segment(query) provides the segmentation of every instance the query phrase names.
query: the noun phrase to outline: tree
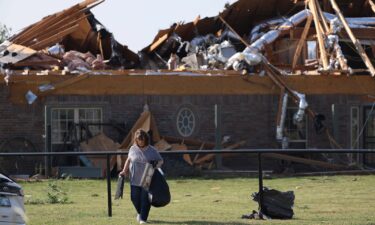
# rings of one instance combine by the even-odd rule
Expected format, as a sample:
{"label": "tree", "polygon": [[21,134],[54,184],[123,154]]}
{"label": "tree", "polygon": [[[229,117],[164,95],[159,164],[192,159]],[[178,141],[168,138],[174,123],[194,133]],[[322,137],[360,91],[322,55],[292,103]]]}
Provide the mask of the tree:
{"label": "tree", "polygon": [[11,32],[11,28],[8,27],[4,24],[0,23],[0,43],[4,42],[4,41],[10,37]]}

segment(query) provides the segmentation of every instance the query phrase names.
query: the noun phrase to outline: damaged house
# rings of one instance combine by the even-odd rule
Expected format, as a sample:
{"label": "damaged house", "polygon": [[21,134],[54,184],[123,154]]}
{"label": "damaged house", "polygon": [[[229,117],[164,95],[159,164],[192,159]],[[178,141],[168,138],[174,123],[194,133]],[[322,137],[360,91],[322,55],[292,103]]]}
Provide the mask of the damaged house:
{"label": "damaged house", "polygon": [[[277,148],[313,149],[324,148],[373,148],[375,136],[374,90],[375,6],[371,0],[256,0],[252,1],[240,0],[228,6],[216,17],[204,18],[198,17],[191,23],[175,23],[169,29],[160,30],[152,43],[137,54],[118,42],[110,31],[95,18],[90,9],[103,1],[87,0],[70,8],[49,16],[30,26],[0,45],[0,62],[2,69],[0,104],[0,151],[68,151],[127,150],[131,141],[132,133],[137,127],[149,130],[155,145],[161,151],[194,149]],[[375,165],[375,155],[362,155],[293,155],[267,154],[270,169],[281,171],[292,167],[296,172],[307,167],[312,170],[366,168]],[[103,159],[93,158],[54,157],[48,159],[36,157],[32,159],[15,159],[11,162],[2,162],[0,169],[9,173],[34,173],[58,167],[84,167],[103,168]],[[216,167],[235,169],[252,169],[255,165],[252,156],[227,154],[222,157]],[[215,155],[185,155],[181,160],[188,166],[200,168],[215,168]],[[114,157],[111,166],[120,168],[124,161],[123,157]]]}

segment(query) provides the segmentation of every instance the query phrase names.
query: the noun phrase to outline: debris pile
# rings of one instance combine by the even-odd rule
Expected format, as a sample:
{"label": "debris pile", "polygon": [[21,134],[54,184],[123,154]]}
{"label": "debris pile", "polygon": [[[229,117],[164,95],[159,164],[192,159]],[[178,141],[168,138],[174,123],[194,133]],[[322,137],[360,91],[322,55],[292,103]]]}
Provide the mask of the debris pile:
{"label": "debris pile", "polygon": [[[158,151],[181,151],[191,149],[191,150],[202,149],[200,150],[214,149],[215,143],[203,141],[195,139],[186,139],[168,136],[161,136],[156,125],[155,118],[145,106],[145,111],[140,116],[123,140],[121,144],[115,142],[103,133],[100,133],[80,143],[79,148],[82,152],[129,150],[132,144],[134,132],[139,129],[142,129],[149,133],[153,144]],[[215,154],[198,154],[190,156],[186,154],[182,157],[172,158],[165,161],[166,166],[173,170],[180,168],[176,173],[176,175],[193,175],[195,170],[207,169],[211,169],[215,168]],[[80,156],[79,159],[84,166],[89,167],[101,168],[101,173],[103,177],[106,175],[106,156]],[[112,156],[110,163],[111,170],[113,169],[122,170],[123,165],[125,162],[127,156]],[[231,143],[228,141],[223,144],[226,150],[235,149],[244,145],[246,141],[242,141],[235,143]],[[231,156],[231,154],[225,154],[224,157]],[[174,171],[167,171],[172,175]],[[167,165],[172,163],[174,165]]]}
{"label": "debris pile", "polygon": [[29,26],[0,45],[0,63],[2,68],[7,68],[17,70],[36,70],[40,69],[73,71],[78,70],[83,70],[128,69],[135,68],[139,62],[138,56],[127,48],[116,41],[113,36],[100,22],[96,20],[90,9],[103,2],[103,0],[86,0],[81,3],[73,6],[63,11],[46,17],[40,21]]}
{"label": "debris pile", "polygon": [[[153,42],[137,54],[117,42],[112,34],[95,18],[90,10],[105,0],[86,0],[81,3],[58,13],[46,17],[40,21],[29,26],[0,45],[0,63],[3,68],[24,70],[33,69],[75,71],[122,69],[140,69],[188,71],[195,70],[205,71],[216,70],[230,70],[239,71],[245,74],[265,74],[261,64],[266,61],[277,67],[282,75],[321,73],[341,74],[353,74],[367,72],[375,76],[375,70],[368,55],[362,46],[372,46],[371,34],[375,24],[375,19],[367,8],[352,14],[357,17],[344,17],[342,11],[348,14],[346,5],[333,1],[321,3],[317,0],[297,1],[281,0],[277,9],[282,16],[275,17],[273,10],[266,9],[262,3],[240,0],[229,6],[216,17],[204,18],[197,17],[192,23],[175,23],[168,29],[159,31]],[[285,51],[294,51],[295,55],[285,57]],[[354,53],[348,50],[347,46],[356,50]],[[362,60],[364,64],[359,64],[358,59]],[[348,36],[352,43],[348,43]]]}

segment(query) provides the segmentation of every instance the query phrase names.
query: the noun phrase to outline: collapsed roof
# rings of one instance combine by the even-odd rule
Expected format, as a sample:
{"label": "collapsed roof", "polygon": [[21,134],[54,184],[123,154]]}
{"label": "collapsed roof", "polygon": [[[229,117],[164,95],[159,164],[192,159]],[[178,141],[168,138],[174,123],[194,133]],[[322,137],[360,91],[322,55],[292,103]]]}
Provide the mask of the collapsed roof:
{"label": "collapsed roof", "polygon": [[[29,67],[34,68],[38,66],[58,65],[56,61],[64,59],[59,51],[67,52],[72,50],[84,53],[89,52],[94,57],[98,55],[104,60],[107,60],[107,64],[110,66],[126,68],[134,68],[139,62],[138,56],[126,46],[122,45],[115,40],[113,34],[108,31],[94,16],[91,12],[90,9],[105,1],[103,0],[86,0],[60,12],[47,16],[40,21],[29,26],[19,33],[13,36],[5,43],[0,46],[0,50],[3,54],[3,57],[0,56],[0,63],[6,64],[11,62],[13,68],[18,68]],[[10,61],[4,57],[10,52],[18,59]],[[26,61],[24,61],[25,57],[18,58],[18,54],[28,56]],[[16,50],[11,52],[9,46]],[[40,51],[38,55],[36,51]]]}
{"label": "collapsed roof", "polygon": [[[338,70],[346,74],[363,73],[369,71],[374,76],[375,71],[369,59],[375,54],[371,49],[372,43],[375,36],[375,20],[374,15],[375,5],[370,1],[360,0],[362,1],[345,0],[337,1],[338,8],[332,6],[337,2],[330,0],[319,1],[315,0],[306,1],[290,0],[256,0],[252,1],[240,0],[231,5],[227,6],[225,10],[216,17],[211,17],[202,19],[198,16],[194,21],[186,24],[176,23],[167,29],[159,31],[151,44],[142,50],[141,60],[144,67],[153,69],[170,67],[170,62],[176,54],[180,59],[193,54],[198,54],[192,59],[182,60],[189,69],[205,69],[204,65],[198,68],[195,64],[202,64],[210,66],[210,59],[213,65],[211,69],[228,69],[241,70],[245,67],[257,65],[263,56],[271,63],[288,71],[285,72],[294,72],[297,67],[305,71],[318,70],[325,72],[334,72]],[[361,44],[356,44],[358,40],[354,41],[341,20],[340,13],[349,17],[345,18],[355,37],[361,40],[362,44],[366,46],[364,50],[359,49]],[[310,59],[307,54],[324,54],[325,56]],[[237,66],[232,64],[236,61],[245,61],[246,66]],[[254,50],[261,55],[252,54]],[[371,56],[364,59],[363,54]],[[217,62],[223,64],[218,67]],[[198,56],[203,52],[203,57]]]}
{"label": "collapsed roof", "polygon": [[[138,55],[116,41],[111,33],[95,18],[90,10],[105,0],[86,0],[81,3],[44,18],[40,21],[27,27],[21,32],[0,45],[0,63],[12,69],[36,69],[63,70],[87,72],[91,70],[126,69],[135,69],[206,70],[235,70],[247,73],[262,74],[263,69],[258,67],[264,60],[275,66],[285,74],[296,74],[296,70],[305,75],[312,71],[320,73],[329,73],[362,74],[368,72],[375,75],[371,60],[374,55],[375,19],[374,14],[375,6],[371,0],[337,0],[338,10],[334,6],[335,0],[311,0],[307,1],[297,0],[240,0],[226,7],[218,16],[200,19],[200,15],[191,23],[175,23],[168,29],[160,30],[151,44],[143,49]],[[339,15],[341,13],[346,16],[346,20],[354,35],[350,34]],[[361,45],[356,38],[361,39]]]}

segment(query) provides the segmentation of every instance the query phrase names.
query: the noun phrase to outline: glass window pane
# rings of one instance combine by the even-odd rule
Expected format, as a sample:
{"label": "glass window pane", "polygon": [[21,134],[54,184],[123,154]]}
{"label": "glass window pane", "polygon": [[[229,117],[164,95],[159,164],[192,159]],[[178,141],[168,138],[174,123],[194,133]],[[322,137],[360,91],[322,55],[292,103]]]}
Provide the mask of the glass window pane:
{"label": "glass window pane", "polygon": [[[73,136],[79,136],[80,129],[75,125],[75,121],[86,123],[101,123],[101,108],[86,108],[88,109],[80,108],[73,109],[61,108],[56,108],[51,110],[53,114],[51,118],[52,142],[54,144],[61,144],[65,142],[70,143]],[[95,125],[88,128],[93,135],[100,133],[102,129],[101,126]],[[87,133],[83,130],[83,138],[85,135]],[[75,111],[78,112],[75,116]],[[76,115],[79,118],[75,118]]]}
{"label": "glass window pane", "polygon": [[58,120],[58,110],[52,110],[52,119],[56,120],[57,118]]}
{"label": "glass window pane", "polygon": [[68,112],[68,119],[70,120],[74,120],[74,109],[69,109]]}

